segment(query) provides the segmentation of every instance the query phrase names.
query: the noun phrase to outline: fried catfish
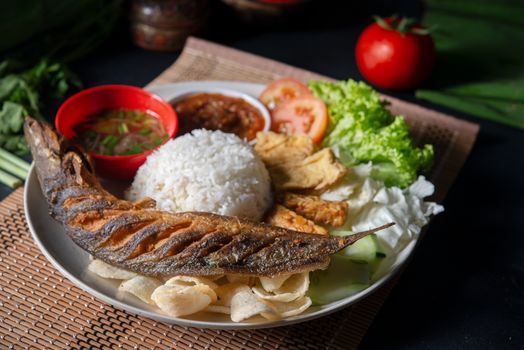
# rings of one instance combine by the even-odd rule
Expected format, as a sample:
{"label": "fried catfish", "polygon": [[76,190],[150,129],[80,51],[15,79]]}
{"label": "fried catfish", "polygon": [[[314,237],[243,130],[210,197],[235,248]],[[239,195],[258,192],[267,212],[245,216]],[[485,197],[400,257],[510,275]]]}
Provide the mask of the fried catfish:
{"label": "fried catfish", "polygon": [[48,204],[50,215],[63,224],[66,232],[74,242],[95,257],[115,266],[151,276],[184,275],[205,276],[227,274],[239,274],[257,276],[271,276],[309,271],[326,267],[330,256],[361,238],[391,225],[387,225],[367,231],[344,237],[304,233],[240,219],[199,212],[170,213],[151,209],[153,200],[147,199],[134,203],[119,199],[103,189],[96,177],[91,159],[84,151],[63,139],[48,125],[27,117],[24,127],[26,137],[32,153],[39,182]]}

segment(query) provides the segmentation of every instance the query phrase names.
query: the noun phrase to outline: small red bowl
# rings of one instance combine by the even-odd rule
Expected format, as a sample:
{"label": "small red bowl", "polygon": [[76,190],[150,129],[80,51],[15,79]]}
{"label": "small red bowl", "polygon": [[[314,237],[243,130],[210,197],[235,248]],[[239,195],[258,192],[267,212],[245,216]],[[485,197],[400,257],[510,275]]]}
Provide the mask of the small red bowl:
{"label": "small red bowl", "polygon": [[[68,98],[58,110],[55,122],[57,130],[68,140],[73,139],[76,135],[73,129],[75,125],[84,121],[91,116],[107,109],[126,109],[141,110],[157,117],[162,123],[169,137],[165,142],[174,137],[178,129],[178,120],[177,115],[171,105],[155,95],[138,87],[123,85],[105,85],[86,89]],[[109,156],[89,152],[94,160],[97,174],[105,178],[117,180],[131,180],[139,168],[145,161],[148,155],[152,153],[154,149],[136,155],[120,156]]]}

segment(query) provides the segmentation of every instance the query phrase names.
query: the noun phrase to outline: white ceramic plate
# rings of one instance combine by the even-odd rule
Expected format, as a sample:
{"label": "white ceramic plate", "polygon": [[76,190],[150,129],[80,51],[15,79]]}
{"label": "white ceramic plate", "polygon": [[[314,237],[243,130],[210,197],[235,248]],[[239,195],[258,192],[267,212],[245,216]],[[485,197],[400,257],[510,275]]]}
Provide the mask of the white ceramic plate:
{"label": "white ceramic plate", "polygon": [[[89,263],[89,255],[73,243],[66,234],[61,224],[55,221],[49,216],[46,202],[42,193],[33,167],[26,182],[24,197],[25,213],[28,225],[35,241],[45,256],[63,275],[80,288],[114,307],[154,319],[158,321],[192,327],[226,329],[248,329],[274,327],[288,325],[309,320],[323,316],[348,306],[371,294],[393,276],[396,272],[406,261],[411,254],[416,244],[416,240],[411,241],[397,256],[393,258],[383,271],[382,276],[369,287],[354,295],[326,305],[311,307],[303,314],[277,321],[269,321],[259,317],[245,322],[237,323],[231,321],[228,316],[208,313],[201,313],[183,318],[176,318],[165,315],[131,295],[119,295],[117,289],[120,282],[101,278],[86,271],[86,267]],[[237,90],[257,97],[265,86],[258,84],[224,81],[201,81],[197,82],[172,83],[148,89],[168,101],[179,95],[205,88],[217,88]],[[107,188],[117,195],[121,194],[127,184],[121,183],[106,183]]]}

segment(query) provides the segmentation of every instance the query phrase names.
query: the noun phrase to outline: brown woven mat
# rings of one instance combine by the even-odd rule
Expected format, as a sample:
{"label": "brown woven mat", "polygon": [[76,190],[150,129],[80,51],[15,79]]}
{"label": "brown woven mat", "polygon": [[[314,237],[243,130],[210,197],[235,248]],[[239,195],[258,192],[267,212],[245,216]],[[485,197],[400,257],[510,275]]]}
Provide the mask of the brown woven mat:
{"label": "brown woven mat", "polygon": [[[65,349],[70,348],[126,348],[229,349],[316,349],[321,348],[344,349],[356,348],[375,315],[392,288],[393,283],[388,284],[377,292],[353,306],[323,318],[297,325],[272,329],[245,331],[227,331],[200,329],[162,324],[143,317],[132,315],[103,303],[71,284],[46,260],[32,240],[24,219],[21,188],[0,203],[0,347]],[[282,76],[292,76],[305,81],[322,76],[273,61],[196,39],[190,39],[178,61],[151,83],[156,84],[187,80],[236,80],[266,83]],[[407,116],[417,142],[435,144],[437,163],[429,176],[437,187],[436,199],[442,200],[470,151],[478,130],[477,126],[399,100],[391,99],[393,111]]]}

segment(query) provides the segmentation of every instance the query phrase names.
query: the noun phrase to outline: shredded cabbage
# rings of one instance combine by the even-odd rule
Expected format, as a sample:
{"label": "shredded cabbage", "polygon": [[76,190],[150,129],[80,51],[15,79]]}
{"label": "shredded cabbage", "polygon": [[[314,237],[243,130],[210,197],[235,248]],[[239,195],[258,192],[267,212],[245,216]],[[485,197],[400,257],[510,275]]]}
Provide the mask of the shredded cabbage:
{"label": "shredded cabbage", "polygon": [[377,242],[381,252],[385,253],[386,258],[378,258],[367,264],[355,263],[339,254],[333,256],[329,267],[325,270],[312,272],[310,288],[307,293],[316,304],[324,304],[345,298],[358,292],[388,273],[405,258],[408,246],[414,243],[423,226],[427,224],[431,216],[441,212],[445,209],[439,204],[423,200],[434,193],[434,185],[421,176],[405,190],[398,187],[386,187],[382,181],[370,178],[373,168],[371,162],[353,167],[347,175],[337,184],[321,195],[323,200],[334,200],[347,201],[350,208],[345,225],[336,229],[345,231],[360,232],[392,222],[396,225],[376,233]]}
{"label": "shredded cabbage", "polygon": [[405,190],[398,187],[385,187],[383,182],[368,177],[372,172],[372,164],[368,163],[354,167],[346,177],[337,185],[321,195],[322,200],[347,200],[350,208],[346,224],[341,228],[356,232],[362,231],[391,222],[396,224],[388,229],[377,232],[377,236],[381,242],[381,246],[389,252],[399,253],[404,247],[420,233],[422,227],[426,225],[432,215],[436,215],[444,210],[442,206],[434,202],[428,202],[423,199],[434,193],[434,185],[421,176]]}
{"label": "shredded cabbage", "polygon": [[381,180],[388,186],[396,186],[405,188],[415,181],[418,170],[427,168],[431,165],[433,158],[433,146],[425,145],[421,148],[414,147],[409,132],[408,125],[402,116],[393,116],[386,107],[386,103],[380,99],[380,95],[365,83],[349,80],[334,83],[325,81],[310,81],[309,86],[313,93],[324,101],[329,109],[330,119],[330,128],[323,144],[332,148],[343,163],[348,167],[372,161],[373,166],[371,175],[374,179]]}

